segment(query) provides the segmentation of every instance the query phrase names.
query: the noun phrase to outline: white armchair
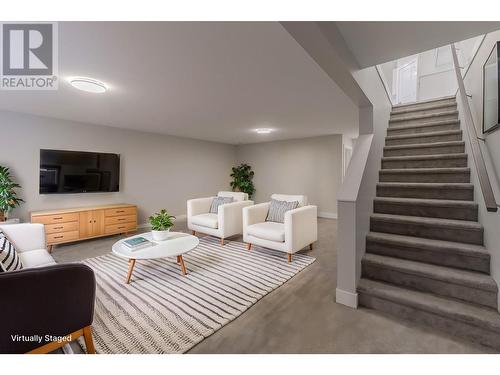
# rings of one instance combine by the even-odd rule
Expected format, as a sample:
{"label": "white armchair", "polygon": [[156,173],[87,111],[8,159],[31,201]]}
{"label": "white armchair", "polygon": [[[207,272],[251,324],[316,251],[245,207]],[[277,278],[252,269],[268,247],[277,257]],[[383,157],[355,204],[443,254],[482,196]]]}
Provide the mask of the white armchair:
{"label": "white armchair", "polygon": [[312,249],[312,245],[317,239],[317,206],[311,205],[307,205],[307,197],[303,195],[289,195],[273,194],[271,198],[276,200],[292,202],[299,201],[299,206],[295,209],[285,212],[284,219],[284,223],[266,221],[271,202],[263,203],[243,208],[243,239],[247,244],[248,251],[251,249],[252,244],[284,252],[288,254],[288,262],[292,262],[292,254],[308,246]]}
{"label": "white armchair", "polygon": [[233,202],[218,206],[218,214],[210,213],[212,202],[215,197],[192,199],[187,201],[187,219],[188,227],[194,235],[197,232],[214,236],[220,238],[221,245],[224,245],[224,239],[242,233],[242,211],[244,207],[253,205],[253,201],[248,200],[248,194],[239,192],[220,191],[217,196],[220,197],[233,197]]}

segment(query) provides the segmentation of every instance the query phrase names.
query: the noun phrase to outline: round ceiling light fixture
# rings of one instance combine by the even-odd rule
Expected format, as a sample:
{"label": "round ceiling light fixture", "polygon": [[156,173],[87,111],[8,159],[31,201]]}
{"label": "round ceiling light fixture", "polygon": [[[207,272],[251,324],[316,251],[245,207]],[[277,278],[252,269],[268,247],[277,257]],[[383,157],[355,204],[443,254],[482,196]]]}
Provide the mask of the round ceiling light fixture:
{"label": "round ceiling light fixture", "polygon": [[102,82],[98,80],[86,77],[73,77],[69,79],[70,84],[75,88],[86,92],[95,93],[103,93],[107,91],[107,86]]}
{"label": "round ceiling light fixture", "polygon": [[259,134],[270,134],[273,130],[274,129],[266,128],[257,128],[259,129],[255,129],[255,132]]}

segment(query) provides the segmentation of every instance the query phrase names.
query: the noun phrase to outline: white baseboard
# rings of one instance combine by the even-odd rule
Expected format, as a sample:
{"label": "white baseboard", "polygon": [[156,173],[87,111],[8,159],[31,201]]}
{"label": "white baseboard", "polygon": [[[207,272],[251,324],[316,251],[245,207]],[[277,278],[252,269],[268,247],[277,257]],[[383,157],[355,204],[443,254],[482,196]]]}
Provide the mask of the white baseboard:
{"label": "white baseboard", "polygon": [[319,218],[336,219],[338,218],[337,213],[325,212],[318,212],[318,216]]}
{"label": "white baseboard", "polygon": [[337,288],[336,289],[336,302],[352,308],[357,308],[358,306],[358,294],[356,293],[347,292],[347,291]]}

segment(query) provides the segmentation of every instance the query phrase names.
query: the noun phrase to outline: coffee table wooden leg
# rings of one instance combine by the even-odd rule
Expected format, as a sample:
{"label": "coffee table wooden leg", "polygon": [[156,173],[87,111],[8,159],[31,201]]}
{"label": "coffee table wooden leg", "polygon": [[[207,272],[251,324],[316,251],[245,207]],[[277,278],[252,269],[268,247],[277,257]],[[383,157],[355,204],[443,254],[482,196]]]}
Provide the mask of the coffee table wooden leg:
{"label": "coffee table wooden leg", "polygon": [[179,255],[178,258],[181,268],[181,270],[184,276],[185,275],[187,274],[185,266],[182,255]]}
{"label": "coffee table wooden leg", "polygon": [[129,259],[129,266],[127,278],[126,280],[126,284],[129,284],[130,282],[133,271],[135,264],[136,260],[134,259]]}

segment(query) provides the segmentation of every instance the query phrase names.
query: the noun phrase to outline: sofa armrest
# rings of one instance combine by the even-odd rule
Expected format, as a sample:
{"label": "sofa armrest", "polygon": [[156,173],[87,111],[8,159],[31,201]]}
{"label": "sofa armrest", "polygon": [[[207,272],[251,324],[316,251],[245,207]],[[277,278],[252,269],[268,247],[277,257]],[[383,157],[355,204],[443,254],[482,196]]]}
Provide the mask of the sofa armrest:
{"label": "sofa armrest", "polygon": [[221,230],[221,234],[223,238],[232,236],[238,234],[242,234],[242,213],[244,207],[252,206],[254,202],[250,200],[246,200],[244,201],[239,201],[225,204],[218,206],[218,217],[219,229]]}
{"label": "sofa armrest", "polygon": [[298,251],[317,240],[317,206],[310,205],[302,207],[285,212],[284,224],[285,226],[285,242],[287,251],[293,253]]}
{"label": "sofa armrest", "polygon": [[[0,288],[2,295],[0,304],[5,323],[0,325],[0,353],[24,353],[51,342],[45,335],[64,336],[83,328],[92,324],[93,319],[95,295],[95,278],[93,270],[84,264],[64,264],[28,269],[0,274]],[[38,335],[42,341],[38,342],[24,341],[15,339],[24,336]]]}
{"label": "sofa armrest", "polygon": [[207,198],[202,198],[192,199],[187,201],[187,212],[188,222],[190,217],[201,214],[208,213],[209,213],[212,202],[215,197],[205,197]]}
{"label": "sofa armrest", "polygon": [[270,202],[266,202],[260,204],[249,206],[243,208],[243,229],[245,232],[245,228],[251,225],[265,221],[269,210]]}
{"label": "sofa armrest", "polygon": [[44,225],[37,223],[23,223],[21,224],[11,224],[0,226],[0,229],[4,232],[7,237],[13,244],[17,251],[21,252],[39,249],[46,249],[46,243]]}

